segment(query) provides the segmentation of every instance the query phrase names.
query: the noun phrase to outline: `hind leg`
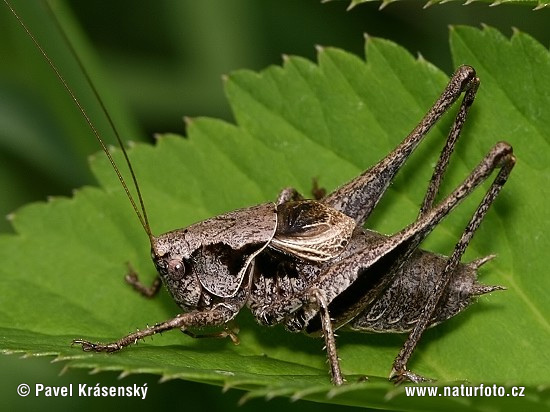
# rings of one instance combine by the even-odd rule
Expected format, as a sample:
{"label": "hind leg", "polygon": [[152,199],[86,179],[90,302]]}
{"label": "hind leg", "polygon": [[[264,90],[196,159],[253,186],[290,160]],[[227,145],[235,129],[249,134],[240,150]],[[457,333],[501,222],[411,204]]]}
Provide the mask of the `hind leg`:
{"label": "hind leg", "polygon": [[[460,239],[455,246],[453,253],[449,258],[443,271],[438,279],[432,292],[424,308],[421,316],[414,327],[395,360],[389,377],[397,383],[407,380],[415,382],[419,382],[425,379],[407,369],[407,363],[411,356],[423,333],[427,329],[447,286],[459,264],[462,256],[465,251],[475,232],[479,227],[489,208],[496,198],[507,180],[512,169],[515,163],[515,159],[509,147],[509,152],[502,157],[497,166],[501,168],[498,174],[476,210],[471,218]],[[426,215],[433,209],[427,209]],[[481,265],[484,260],[480,260]]]}
{"label": "hind leg", "polygon": [[[466,92],[450,133],[447,139],[447,143],[438,164],[445,168],[448,160],[445,156],[451,153],[464,123],[468,110],[474,99],[479,81],[473,68],[469,66],[461,66],[456,70],[445,89],[429,111],[415,128],[396,148],[383,159],[356,178],[345,184],[328,195],[322,202],[354,218],[359,225],[363,225],[388,187],[393,178],[417,146],[424,138],[431,128],[460,96],[464,92]],[[433,182],[432,187],[437,188],[439,183]]]}

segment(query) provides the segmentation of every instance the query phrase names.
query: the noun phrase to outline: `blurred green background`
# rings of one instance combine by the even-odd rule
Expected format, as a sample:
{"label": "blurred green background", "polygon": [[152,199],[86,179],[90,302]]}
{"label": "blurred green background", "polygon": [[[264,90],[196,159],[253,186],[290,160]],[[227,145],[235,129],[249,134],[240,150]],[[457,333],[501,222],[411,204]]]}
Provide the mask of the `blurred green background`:
{"label": "blurred green background", "polygon": [[[447,32],[449,24],[492,25],[509,36],[513,27],[530,34],[547,47],[550,43],[550,10],[531,11],[530,7],[512,5],[495,7],[474,3],[467,7],[454,3],[422,9],[423,3],[415,1],[396,2],[379,11],[379,3],[364,4],[346,12],[348,2],[338,1],[323,4],[318,0],[188,0],[144,2],[124,1],[54,2],[56,13],[76,46],[124,137],[130,140],[148,140],[157,132],[185,132],[182,116],[211,116],[232,121],[231,111],[224,97],[221,76],[239,68],[259,70],[269,65],[281,63],[283,53],[315,58],[315,45],[336,46],[363,56],[364,34],[390,39],[404,46],[413,54],[418,53],[448,73],[452,71]],[[87,155],[98,152],[98,146],[66,93],[6,7],[0,7],[0,179],[0,214],[4,216],[30,201],[42,201],[51,195],[70,195],[71,189],[94,182],[87,168]],[[112,410],[120,406],[158,406],[233,410],[242,393],[235,391],[222,395],[220,388],[179,381],[157,384],[158,377],[143,375],[116,381],[116,374],[89,375],[85,372],[72,370],[59,377],[63,364],[44,359],[19,360],[17,356],[1,356],[0,363],[0,405],[42,410],[50,404],[58,410],[69,410],[82,406]],[[39,2],[14,2],[16,7],[73,87],[103,136],[112,141],[110,132],[93,96],[87,88],[78,67],[72,59],[48,14]],[[18,398],[15,387],[21,382],[54,385],[83,382],[117,385],[148,384],[149,392],[146,401],[121,400]],[[295,410],[325,410],[328,406],[279,399],[270,402],[252,401],[239,410],[263,408]],[[1,219],[0,231],[10,232],[9,222]]]}

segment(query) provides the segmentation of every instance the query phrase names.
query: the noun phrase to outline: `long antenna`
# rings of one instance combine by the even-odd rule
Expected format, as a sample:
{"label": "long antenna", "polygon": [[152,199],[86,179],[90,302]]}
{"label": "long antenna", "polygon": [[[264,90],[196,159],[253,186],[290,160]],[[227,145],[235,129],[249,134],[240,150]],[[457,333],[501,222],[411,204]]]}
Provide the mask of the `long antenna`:
{"label": "long antenna", "polygon": [[79,66],[89,86],[93,92],[114,133],[117,141],[122,151],[134,184],[141,209],[140,211],[117,165],[95,126],[89,117],[84,108],[58,68],[48,55],[19,15],[14,9],[8,0],[4,0],[5,3],[15,17],[43,56],[75,103],[98,142],[105,153],[125,191],[128,198],[141,224],[148,236],[152,245],[154,237],[151,232],[147,215],[140,189],[132,166],[119,133],[110,115],[105,106],[104,102],[93,83],[88,72],[84,66],[76,51],[61,26],[50,5],[46,2],[48,11],[51,16],[69,49]]}

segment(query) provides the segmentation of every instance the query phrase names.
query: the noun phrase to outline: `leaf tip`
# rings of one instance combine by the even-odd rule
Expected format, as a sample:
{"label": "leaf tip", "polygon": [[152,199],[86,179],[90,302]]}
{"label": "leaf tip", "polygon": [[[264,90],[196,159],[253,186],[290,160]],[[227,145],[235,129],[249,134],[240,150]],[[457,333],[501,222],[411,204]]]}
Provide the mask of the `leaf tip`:
{"label": "leaf tip", "polygon": [[365,32],[363,35],[365,42],[368,45],[372,40],[372,36]]}
{"label": "leaf tip", "polygon": [[58,376],[62,376],[63,375],[69,370],[69,366],[67,365],[65,365],[60,371],[58,375]]}
{"label": "leaf tip", "polygon": [[540,3],[532,10],[537,11],[547,7],[550,3]]}
{"label": "leaf tip", "polygon": [[429,0],[421,7],[424,9],[426,9],[439,2],[436,0]]}
{"label": "leaf tip", "polygon": [[192,117],[188,116],[184,116],[183,119],[185,126],[187,127],[191,126],[194,122],[194,119]]}
{"label": "leaf tip", "polygon": [[238,401],[238,405],[241,406],[242,406],[252,398],[246,394],[245,395],[241,397]]}
{"label": "leaf tip", "polygon": [[[352,0],[346,9],[346,11],[351,11],[357,4],[357,3],[353,1]],[[322,3],[330,1],[331,0],[322,0]]]}
{"label": "leaf tip", "polygon": [[481,27],[483,30],[487,30],[491,28],[492,27],[487,24],[482,22],[480,25],[481,25]]}
{"label": "leaf tip", "polygon": [[133,373],[129,370],[123,370],[117,377],[118,380],[121,380],[125,378],[132,374]]}
{"label": "leaf tip", "polygon": [[325,46],[319,45],[315,45],[316,54],[317,60],[317,62],[321,62],[320,61],[325,52],[326,48]]}
{"label": "leaf tip", "polygon": [[382,2],[379,7],[379,11],[384,9],[386,7],[391,3],[395,1],[398,1],[396,0],[382,0]]}
{"label": "leaf tip", "polygon": [[159,383],[163,383],[176,379],[176,376],[167,374],[164,374],[160,377],[159,382]]}

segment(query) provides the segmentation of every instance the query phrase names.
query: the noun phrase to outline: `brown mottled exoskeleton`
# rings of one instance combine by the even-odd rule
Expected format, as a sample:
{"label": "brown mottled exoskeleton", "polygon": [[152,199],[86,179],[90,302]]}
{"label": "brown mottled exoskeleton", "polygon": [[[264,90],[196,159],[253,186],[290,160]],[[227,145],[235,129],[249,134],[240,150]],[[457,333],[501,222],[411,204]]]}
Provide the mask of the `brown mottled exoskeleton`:
{"label": "brown mottled exoskeleton", "polygon": [[[484,257],[466,264],[460,262],[463,253],[486,213],[506,181],[515,163],[511,146],[503,141],[494,145],[480,163],[452,193],[436,204],[435,199],[448,163],[479,85],[474,69],[468,66],[459,67],[440,96],[418,125],[391,153],[357,177],[326,196],[315,200],[306,200],[293,188],[283,190],[276,201],[234,211],[155,237],[151,232],[137,183],[132,173],[140,204],[138,208],[110,154],[70,88],[34,38],[5,0],[57,74],[81,110],[113,166],[150,241],[153,261],[159,274],[151,287],[144,287],[132,271],[125,280],[145,296],[153,296],[163,283],[183,312],[174,318],[125,336],[112,343],[95,343],[81,339],[73,340],[87,352],[114,352],[157,333],[177,328],[190,335],[197,337],[192,331],[203,326],[220,326],[223,330],[213,336],[237,338],[227,325],[246,305],[262,325],[283,324],[289,331],[324,336],[333,384],[343,384],[333,330],[344,328],[357,331],[401,333],[411,332],[394,362],[390,377],[397,382],[408,380],[418,382],[425,379],[407,369],[407,363],[423,332],[429,327],[452,317],[468,306],[476,296],[503,288],[477,283],[477,269],[493,256]],[[463,98],[442,152],[436,165],[417,219],[402,230],[388,237],[362,227],[395,175],[430,129],[463,93]],[[418,246],[440,221],[496,170],[497,175],[449,257],[420,250]]]}

